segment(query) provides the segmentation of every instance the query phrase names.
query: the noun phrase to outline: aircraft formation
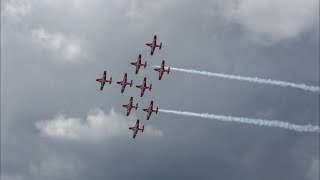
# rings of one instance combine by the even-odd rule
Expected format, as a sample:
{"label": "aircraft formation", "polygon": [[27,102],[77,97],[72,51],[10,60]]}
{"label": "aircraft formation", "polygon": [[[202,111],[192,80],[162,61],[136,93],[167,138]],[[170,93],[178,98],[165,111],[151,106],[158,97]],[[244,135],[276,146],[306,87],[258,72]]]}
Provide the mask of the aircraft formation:
{"label": "aircraft formation", "polygon": [[[126,86],[132,87],[133,83],[133,80],[128,80],[128,76],[126,72],[123,77],[122,81],[115,82],[121,86],[121,93],[124,93]],[[135,72],[136,76],[139,73],[140,67],[146,68],[147,66],[147,62],[146,60],[143,64],[142,61],[142,56],[140,53],[136,62],[131,62],[130,64],[134,66],[135,66]],[[152,84],[148,85],[147,84],[147,79],[145,76],[141,84],[135,87],[141,90],[140,94],[140,98],[144,96],[145,90],[151,91],[152,89]],[[125,104],[121,106],[127,109],[126,114],[126,116],[129,116],[132,109],[138,110],[138,104],[137,102],[134,106],[133,97],[130,97],[128,104]],[[157,35],[154,35],[153,41],[150,43],[145,44],[151,48],[150,55],[152,57],[154,53],[156,48],[159,48],[160,51],[162,47],[162,41],[158,46],[157,41]],[[111,84],[112,82],[112,76],[108,81],[107,76],[107,71],[104,71],[103,76],[95,80],[100,83],[100,91],[102,91],[105,85],[105,83],[107,83]],[[159,73],[159,78],[157,79],[161,80],[164,73],[170,74],[170,67],[165,68],[165,60],[163,60],[160,67],[153,70]],[[143,132],[144,130],[144,124],[141,128],[140,125],[140,121],[141,120],[137,119],[135,125],[136,126],[130,127],[128,128],[133,131],[133,137],[134,139],[139,131]],[[158,106],[154,109],[153,105],[153,101],[151,101],[149,107],[141,110],[145,111],[147,114],[147,120],[149,120],[153,112],[157,114],[158,112]]]}

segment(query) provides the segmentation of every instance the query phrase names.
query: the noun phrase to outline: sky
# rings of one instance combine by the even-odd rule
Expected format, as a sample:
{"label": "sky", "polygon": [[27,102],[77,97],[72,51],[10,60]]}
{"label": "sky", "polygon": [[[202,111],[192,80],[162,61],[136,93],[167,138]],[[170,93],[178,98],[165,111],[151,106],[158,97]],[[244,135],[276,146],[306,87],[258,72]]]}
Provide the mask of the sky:
{"label": "sky", "polygon": [[[73,0],[1,0],[1,180],[41,180],[92,179],[96,180],[147,179],[219,179],[268,180],[272,179],[293,180],[319,180],[319,133],[304,133],[273,128],[161,113],[153,114],[148,122],[142,108],[146,108],[152,99],[155,106],[161,109],[177,110],[240,117],[271,119],[298,124],[310,124],[319,126],[319,93],[304,91],[297,89],[202,76],[173,71],[159,82],[157,73],[152,69],[152,65],[159,65],[164,58],[167,66],[243,76],[258,77],[319,86],[319,0],[205,0],[201,1],[181,0],[95,0],[88,1]],[[148,61],[148,67],[134,76],[134,67],[129,64],[137,59],[138,54],[142,54],[142,61]],[[145,76],[154,88],[140,99],[140,91],[134,86],[141,83]],[[114,82],[122,80],[124,73],[128,73],[128,77],[135,85],[121,94],[119,85]],[[103,91],[99,91],[100,85],[94,80],[101,77],[104,69],[113,80],[112,85],[106,84]],[[132,95],[140,108],[126,117],[126,110],[120,106],[126,104]],[[154,34],[163,45],[161,52],[157,49],[153,56],[149,55],[151,49],[144,44],[151,42]],[[133,126],[137,118],[146,130],[133,139],[129,126]]]}

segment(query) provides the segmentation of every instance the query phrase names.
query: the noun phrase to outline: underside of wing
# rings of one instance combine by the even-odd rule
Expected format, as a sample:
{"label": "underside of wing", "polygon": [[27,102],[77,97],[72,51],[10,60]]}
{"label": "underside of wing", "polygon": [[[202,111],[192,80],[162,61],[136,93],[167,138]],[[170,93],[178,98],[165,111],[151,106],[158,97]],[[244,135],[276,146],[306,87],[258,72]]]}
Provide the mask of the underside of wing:
{"label": "underside of wing", "polygon": [[159,80],[161,80],[163,75],[163,71],[161,71],[159,75]]}
{"label": "underside of wing", "polygon": [[106,79],[106,71],[104,71],[102,79]]}
{"label": "underside of wing", "polygon": [[137,131],[134,131],[133,134],[133,138],[135,138],[137,134]]}
{"label": "underside of wing", "polygon": [[104,87],[105,82],[101,82],[100,90],[102,91]]}

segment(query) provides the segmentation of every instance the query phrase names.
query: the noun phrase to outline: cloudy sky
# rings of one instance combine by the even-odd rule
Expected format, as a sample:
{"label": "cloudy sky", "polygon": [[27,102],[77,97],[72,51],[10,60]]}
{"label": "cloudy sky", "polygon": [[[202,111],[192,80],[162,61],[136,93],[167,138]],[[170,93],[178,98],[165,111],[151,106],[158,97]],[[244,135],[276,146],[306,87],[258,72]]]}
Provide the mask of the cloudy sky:
{"label": "cloudy sky", "polygon": [[[201,1],[177,0],[1,0],[1,180],[30,180],[109,179],[114,180],[129,179],[219,179],[268,180],[272,179],[293,180],[319,180],[319,133],[302,133],[275,128],[264,127],[159,113],[146,122],[146,114],[140,110],[132,112],[127,119],[121,105],[127,103],[131,95],[144,109],[152,99],[159,108],[254,118],[273,119],[292,123],[319,125],[319,93],[302,91],[297,89],[206,77],[173,71],[160,82],[150,66],[134,76],[134,67],[129,64],[141,53],[143,61],[147,60],[149,65],[158,65],[165,58],[167,66],[246,76],[254,76],[319,86],[319,0],[205,0]],[[153,91],[140,98],[138,88],[127,88],[124,94],[120,94],[120,87],[114,82],[121,80],[124,73],[128,73],[128,79],[133,79],[134,85],[140,84],[145,76],[153,85]],[[162,50],[149,57],[150,50],[145,44],[151,41],[155,33],[163,44]],[[104,70],[108,70],[108,76],[115,81],[101,92],[95,79],[101,76]],[[128,127],[133,125],[137,118],[147,127],[134,140]]]}

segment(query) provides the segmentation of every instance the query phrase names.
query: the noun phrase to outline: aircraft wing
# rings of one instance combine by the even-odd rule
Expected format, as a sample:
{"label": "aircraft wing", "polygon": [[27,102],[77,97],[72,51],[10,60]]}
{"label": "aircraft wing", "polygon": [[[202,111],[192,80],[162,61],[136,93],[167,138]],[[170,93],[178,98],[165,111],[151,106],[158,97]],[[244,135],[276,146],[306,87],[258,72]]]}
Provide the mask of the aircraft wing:
{"label": "aircraft wing", "polygon": [[151,54],[149,55],[153,55],[155,48],[155,46],[152,46],[151,49]]}
{"label": "aircraft wing", "polygon": [[102,78],[102,79],[106,79],[106,72],[105,70]]}
{"label": "aircraft wing", "polygon": [[159,80],[161,80],[163,75],[164,71],[159,71]]}
{"label": "aircraft wing", "polygon": [[102,91],[104,87],[105,83],[106,82],[101,82],[100,91]]}
{"label": "aircraft wing", "polygon": [[149,120],[151,116],[152,111],[148,111],[147,120]]}
{"label": "aircraft wing", "polygon": [[127,116],[129,116],[131,108],[127,107]]}
{"label": "aircraft wing", "polygon": [[154,34],[153,44],[156,45],[157,40],[157,36],[155,35]]}
{"label": "aircraft wing", "polygon": [[125,85],[122,85],[121,92],[122,93],[123,93],[125,89]]}
{"label": "aircraft wing", "polygon": [[126,84],[127,80],[127,73],[125,73],[124,78],[123,82],[124,81]]}
{"label": "aircraft wing", "polygon": [[144,87],[146,87],[146,77],[144,77],[143,84]]}
{"label": "aircraft wing", "polygon": [[143,97],[145,89],[141,89],[141,92],[140,97]]}
{"label": "aircraft wing", "polygon": [[137,134],[138,131],[133,131],[133,138],[135,138]]}

